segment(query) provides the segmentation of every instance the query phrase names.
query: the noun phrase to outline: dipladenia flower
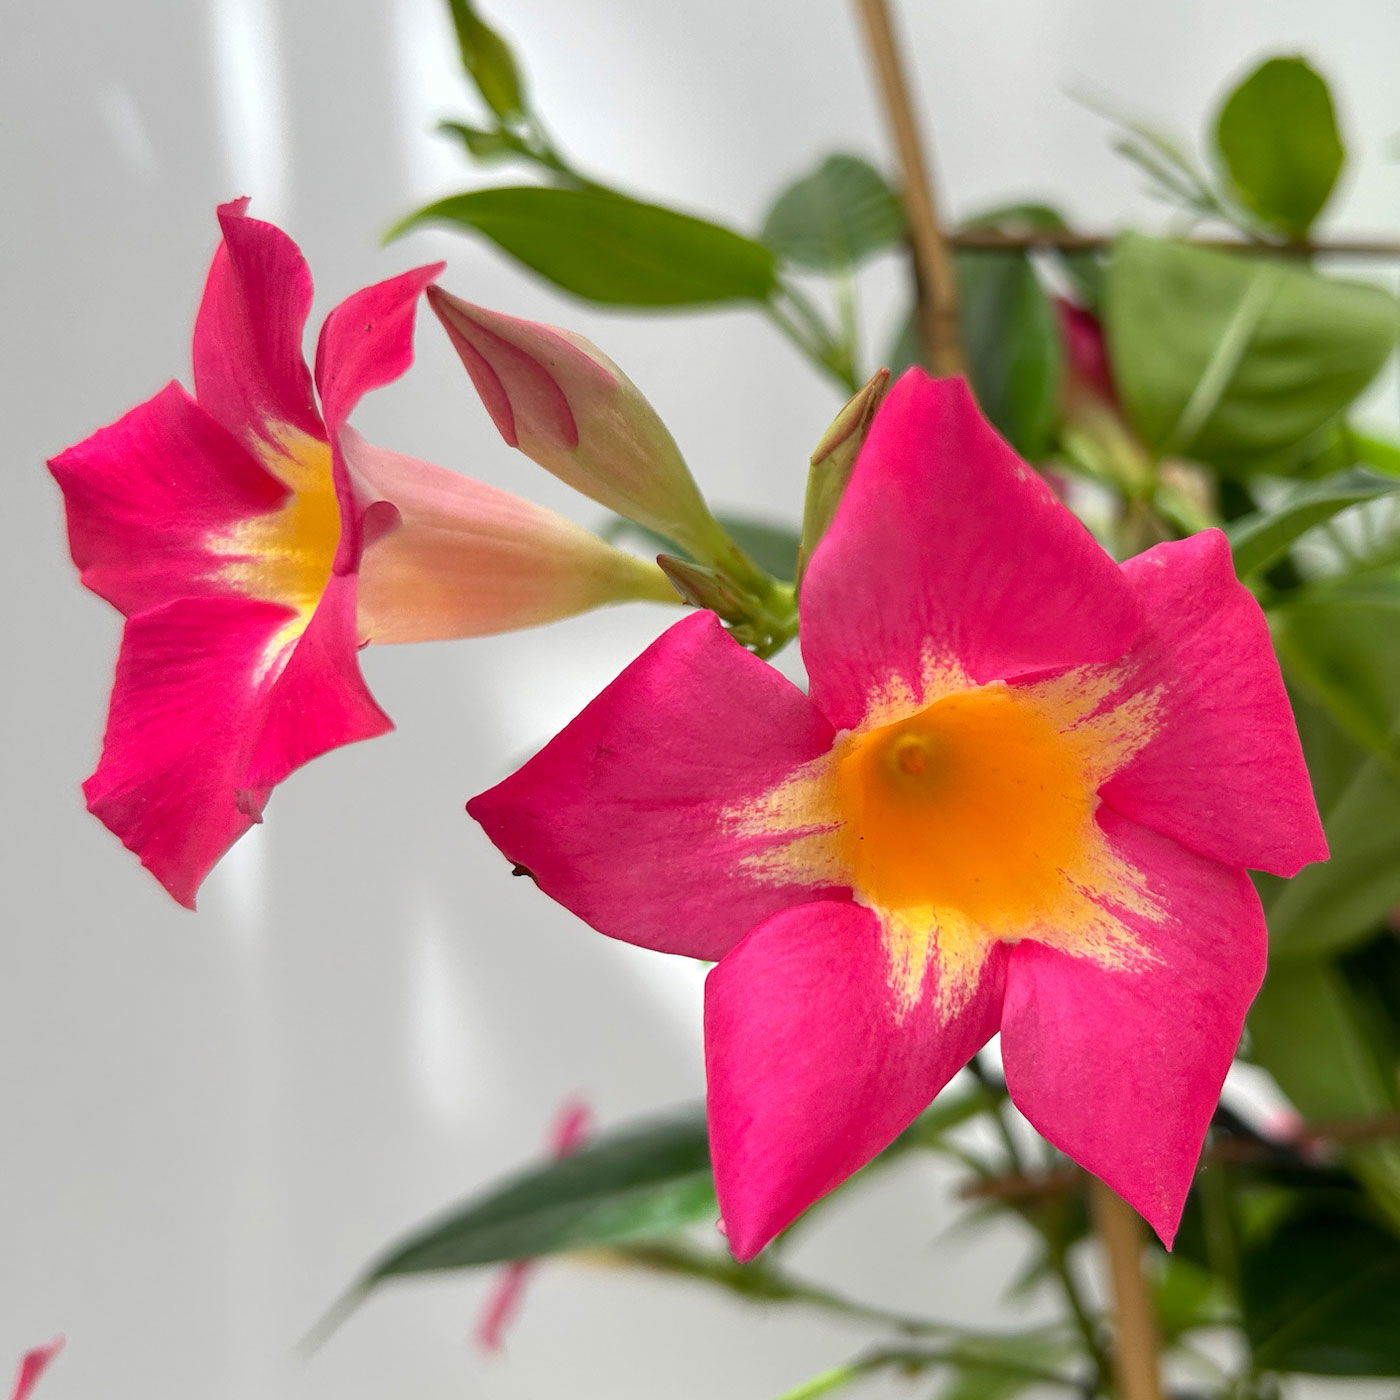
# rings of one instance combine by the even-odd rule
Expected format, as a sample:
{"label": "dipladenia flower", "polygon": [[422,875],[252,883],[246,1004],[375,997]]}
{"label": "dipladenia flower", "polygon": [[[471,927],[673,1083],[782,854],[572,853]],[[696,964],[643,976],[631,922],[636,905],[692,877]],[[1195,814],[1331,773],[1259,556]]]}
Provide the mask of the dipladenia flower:
{"label": "dipladenia flower", "polygon": [[[497,1352],[503,1348],[506,1331],[519,1308],[529,1276],[537,1264],[532,1258],[512,1261],[502,1271],[491,1291],[478,1321],[475,1338],[484,1349]],[[548,1147],[555,1161],[573,1154],[587,1140],[592,1115],[588,1106],[580,1102],[567,1102],[560,1109],[551,1128]]]}
{"label": "dipladenia flower", "polygon": [[22,1358],[11,1400],[28,1400],[41,1377],[64,1346],[64,1339],[58,1338],[49,1344],[33,1349]]}
{"label": "dipladenia flower", "polygon": [[748,1259],[810,1204],[879,1153],[998,1029],[1011,1098],[1044,1136],[1122,1194],[1170,1242],[1215,1102],[1265,965],[1265,926],[1246,866],[1288,875],[1326,851],[1299,744],[1260,608],[1234,577],[1226,540],[1216,531],[1156,547],[1120,567],[985,422],[961,381],[934,381],[911,369],[889,393],[804,581],[801,635],[810,699],[699,613],[672,627],[533,760],[469,807],[504,854],[598,930],[633,943],[711,961],[705,1013],[711,1142],[718,1194],[732,1251]]}
{"label": "dipladenia flower", "polygon": [[247,217],[239,200],[218,210],[224,238],[209,275],[194,332],[194,397],[176,383],[49,463],[65,495],[72,554],[86,585],[127,615],[102,758],[85,787],[89,808],[135,853],[178,901],[190,906],[208,869],[259,816],[272,789],[302,763],[336,746],[384,733],[392,726],[361,679],[356,653],[361,644],[465,636],[544,621],[622,597],[675,597],[655,566],[622,554],[558,517],[450,472],[369,446],[346,426],[358,399],[408,369],[416,299],[439,268],[423,267],[356,293],[331,312],[320,332],[314,377],[302,358],[302,336],[312,296],[311,277],[296,245],[275,226]]}

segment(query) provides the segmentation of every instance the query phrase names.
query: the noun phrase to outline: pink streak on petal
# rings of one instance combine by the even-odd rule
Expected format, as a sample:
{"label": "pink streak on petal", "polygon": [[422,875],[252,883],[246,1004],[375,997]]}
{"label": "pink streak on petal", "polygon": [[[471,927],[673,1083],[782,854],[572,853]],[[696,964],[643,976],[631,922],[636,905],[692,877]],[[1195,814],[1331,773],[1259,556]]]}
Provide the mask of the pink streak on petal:
{"label": "pink streak on petal", "polygon": [[1124,662],[1132,678],[1125,690],[1162,688],[1157,736],[1102,788],[1103,799],[1125,816],[1213,859],[1288,876],[1328,853],[1296,727],[1261,608],[1235,576],[1226,537],[1214,530],[1157,546],[1123,565],[1123,573],[1141,601],[1147,619],[1140,641]]}
{"label": "pink streak on petal", "polygon": [[370,693],[359,670],[355,594],[356,578],[332,575],[314,614],[269,690],[260,726],[249,742],[245,767],[239,775],[238,788],[253,792],[274,788],[299,766],[334,748],[387,733],[394,727]]}
{"label": "pink streak on petal", "polygon": [[568,520],[533,503],[443,468],[370,445],[347,427],[340,437],[351,474],[361,489],[392,503],[398,526],[376,542],[367,539],[359,575],[360,638],[381,644],[481,636],[550,622],[629,595],[636,586],[637,562]]}
{"label": "pink streak on petal", "polygon": [[118,662],[101,762],[84,786],[90,810],[134,852],[177,901],[193,909],[196,889],[217,860],[259,816],[260,800],[239,805],[248,748],[262,716],[265,693],[259,674],[266,645],[292,615],[290,610],[269,602],[242,598],[182,599],[128,620]]}
{"label": "pink streak on petal", "polygon": [[278,508],[288,491],[177,384],[172,385],[48,463],[65,496],[71,554],[86,586],[128,615],[186,597],[230,592],[218,576],[219,566],[227,561],[210,557],[208,540],[255,516]]}
{"label": "pink streak on petal", "polygon": [[763,918],[784,907],[831,891],[759,882],[740,868],[741,859],[764,849],[764,838],[735,834],[724,823],[725,809],[770,790],[796,766],[829,750],[834,732],[796,687],[729,638],[713,615],[702,611],[676,623],[535,757],[508,779],[468,803],[468,810],[508,859],[527,868],[544,891],[606,935],[651,948],[709,960],[718,959]]}
{"label": "pink streak on petal", "polygon": [[[476,1340],[483,1349],[493,1351],[503,1350],[505,1332],[518,1310],[529,1275],[536,1265],[535,1259],[515,1260],[502,1270],[488,1297],[477,1325]],[[550,1131],[549,1148],[556,1159],[564,1159],[584,1144],[591,1130],[592,1111],[588,1104],[578,1100],[566,1102],[557,1114]]]}
{"label": "pink streak on petal", "polygon": [[1002,1057],[1012,1100],[1044,1137],[1102,1180],[1139,1211],[1169,1248],[1175,1234],[1208,1126],[1242,1031],[1245,1014],[1264,976],[1267,934],[1260,904],[1246,872],[1207,860],[1104,809],[1099,821],[1114,848],[1142,872],[1167,914],[1161,923],[1116,910],[1150,955],[1121,967],[1107,967],[1025,940],[1010,951],[1002,1029]]}
{"label": "pink streak on petal", "polygon": [[311,380],[303,357],[302,337],[313,294],[309,270],[296,244],[275,225],[245,216],[246,198],[219,207],[218,215],[224,239],[214,258],[196,322],[193,347],[196,396],[203,407],[236,436],[269,435],[268,424],[287,425],[322,441],[326,435],[313,400]]}
{"label": "pink streak on petal", "polygon": [[962,380],[935,380],[912,368],[893,387],[880,408],[832,526],[815,552],[803,585],[802,647],[814,701],[838,729],[860,723],[873,685],[901,675],[916,690],[924,655],[960,662],[979,684],[1040,670],[1115,659],[1129,647],[1140,623],[1137,602],[1114,564],[1075,517],[985,421]]}
{"label": "pink streak on petal", "polygon": [[1001,1002],[1005,950],[994,948],[970,1003],[945,1024],[933,1008],[938,964],[930,967],[921,1000],[900,1019],[891,993],[888,952],[875,915],[852,902],[821,902],[785,909],[757,927],[710,972],[706,986],[705,1029],[711,1146],[719,1201],[732,1253],[748,1261],[803,1211],[862,1167],[904,1130],[995,1031]]}
{"label": "pink streak on petal", "polygon": [[11,1400],[28,1400],[35,1386],[66,1343],[61,1336],[45,1346],[35,1348],[25,1355],[21,1362]]}

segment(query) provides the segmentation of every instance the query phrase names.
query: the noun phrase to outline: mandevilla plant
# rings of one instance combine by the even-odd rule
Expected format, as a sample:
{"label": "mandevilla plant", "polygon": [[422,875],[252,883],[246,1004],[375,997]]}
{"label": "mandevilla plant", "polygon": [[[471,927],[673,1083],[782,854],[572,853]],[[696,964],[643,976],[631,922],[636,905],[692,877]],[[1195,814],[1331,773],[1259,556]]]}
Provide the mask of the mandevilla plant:
{"label": "mandevilla plant", "polygon": [[[1150,1400],[1167,1384],[1185,1394],[1268,1400],[1292,1374],[1400,1376],[1400,450],[1352,419],[1400,337],[1400,304],[1380,286],[1331,277],[1316,228],[1347,157],[1327,82],[1301,57],[1269,58],[1223,98],[1205,162],[1155,130],[1119,121],[1118,147],[1178,215],[1170,235],[1084,236],[1049,205],[1017,201],[945,230],[928,190],[881,0],[860,0],[902,153],[899,189],[866,159],[835,153],[779,194],[754,237],[611,187],[573,162],[542,122],[520,61],[469,0],[448,0],[463,65],[483,111],[443,127],[476,162],[520,165],[538,182],[457,193],[403,218],[480,235],[566,294],[615,309],[752,305],[849,400],[817,442],[791,528],[716,515],[664,423],[625,372],[581,336],[463,300],[426,266],[353,294],[325,319],[311,371],[302,356],[311,276],[288,234],[230,202],[194,331],[193,395],[175,384],[53,459],[82,581],[126,618],[101,761],[86,786],[89,807],[183,904],[300,763],[390,726],[359,675],[359,646],[469,638],[638,600],[689,608],[542,750],[467,807],[515,871],[607,937],[706,962],[706,1106],[594,1132],[581,1104],[562,1109],[545,1158],[414,1232],[369,1267],[334,1319],[388,1279],[505,1264],[477,1336],[497,1349],[533,1260],[588,1255],[778,1305],[823,1309],[868,1329],[873,1346],[791,1391],[788,1400],[833,1393],[875,1371],[935,1376],[944,1398],[1006,1397],[1033,1386]],[[1057,1299],[1055,1321],[977,1331],[867,1303],[787,1269],[783,1246],[811,1213],[911,1153],[942,1153],[971,1173],[965,1195],[1028,1232],[1035,1262],[1017,1287]],[[359,399],[406,373],[422,293],[503,440],[613,515],[595,535],[522,499],[366,442],[348,424]],[[916,278],[884,355],[860,343],[862,269],[910,250]],[[1221,1088],[1238,1057],[1268,1072],[1298,1113],[1274,1122]],[[1083,1278],[1095,1239],[1112,1265],[1103,1304]],[[806,692],[767,663],[797,638]]]}

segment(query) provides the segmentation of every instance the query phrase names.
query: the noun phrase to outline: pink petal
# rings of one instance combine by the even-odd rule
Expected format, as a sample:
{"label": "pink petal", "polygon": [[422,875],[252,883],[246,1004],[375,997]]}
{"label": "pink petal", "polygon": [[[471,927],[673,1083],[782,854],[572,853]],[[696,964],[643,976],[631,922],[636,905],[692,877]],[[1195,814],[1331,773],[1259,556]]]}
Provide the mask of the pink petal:
{"label": "pink petal", "polygon": [[1154,921],[1126,909],[1112,910],[1140,940],[1144,954],[1119,966],[1106,966],[1026,941],[1010,950],[1002,1025],[1002,1055],[1011,1098],[1039,1132],[1132,1204],[1169,1247],[1177,1228],[1211,1116],[1265,967],[1267,933],[1258,899],[1246,872],[1201,857],[1104,809],[1099,822],[1120,855],[1143,873],[1164,914]]}
{"label": "pink petal", "polygon": [[221,206],[217,213],[224,237],[212,264],[196,323],[193,348],[196,395],[201,405],[236,436],[276,440],[278,427],[289,427],[323,441],[326,435],[313,400],[311,378],[303,358],[302,337],[312,298],[311,276],[297,245],[276,226],[244,215],[248,200],[242,199]]}
{"label": "pink petal", "polygon": [[12,1400],[27,1400],[36,1385],[52,1362],[64,1347],[64,1339],[60,1337],[45,1346],[36,1348],[27,1353],[22,1360],[15,1384]]}
{"label": "pink petal", "polygon": [[397,527],[367,547],[361,563],[359,597],[360,636],[377,644],[473,637],[538,625],[631,597],[678,601],[653,563],[620,551],[566,519],[532,503],[440,467],[377,448],[346,428],[340,435],[351,473],[362,489],[393,505],[400,519]]}
{"label": "pink petal", "polygon": [[334,748],[385,734],[394,727],[367,689],[359,668],[355,577],[332,576],[305,631],[296,642],[268,694],[262,722],[251,742],[239,787],[252,791],[272,789],[299,766]]}
{"label": "pink petal", "polygon": [[229,558],[210,553],[210,541],[251,517],[278,508],[288,491],[221,426],[174,382],[151,399],[48,463],[65,496],[71,552],[85,585],[127,614],[143,611],[183,597],[232,592],[218,574]]}
{"label": "pink petal", "polygon": [[999,944],[992,951],[970,1002],[946,1018],[935,1008],[939,975],[936,961],[926,975],[919,1001],[902,1008],[890,986],[890,955],[875,914],[851,902],[821,902],[784,909],[753,930],[710,974],[706,986],[705,1032],[710,1136],[717,1191],[731,1251],[747,1261],[808,1207],[864,1165],[901,1133],[997,1029],[1005,953]]}
{"label": "pink petal", "polygon": [[1294,720],[1261,608],[1235,576],[1225,536],[1213,529],[1186,540],[1161,544],[1123,565],[1123,572],[1142,603],[1147,622],[1138,643],[1123,664],[1128,677],[1123,693],[1159,689],[1155,737],[1100,790],[1104,800],[1125,816],[1215,860],[1287,876],[1328,854]]}
{"label": "pink petal", "polygon": [[134,852],[178,902],[192,908],[198,885],[227,848],[259,817],[260,802],[239,803],[250,737],[261,719],[266,684],[261,675],[270,643],[294,615],[288,608],[254,599],[206,598],[177,601],[128,621],[118,663],[101,762],[84,786],[89,808]]}
{"label": "pink petal", "polygon": [[918,694],[927,664],[959,665],[978,683],[1083,663],[1116,659],[1130,646],[1139,624],[1139,607],[1117,568],[1074,516],[986,423],[962,380],[934,380],[912,368],[892,388],[879,410],[832,526],[814,553],[803,584],[802,646],[814,701],[838,729],[855,727],[866,712],[872,688],[898,680]]}
{"label": "pink petal", "polygon": [[358,568],[362,549],[376,534],[387,533],[395,517],[382,513],[366,518],[365,507],[375,503],[354,481],[344,457],[341,435],[348,418],[363,395],[400,377],[413,364],[412,339],[417,300],[426,285],[441,271],[441,263],[413,270],[356,292],[332,310],[323,325],[317,345],[315,379],[333,448],[333,467],[342,520],[342,529],[334,565],[336,573],[347,574]]}
{"label": "pink petal", "polygon": [[795,767],[829,750],[834,732],[794,686],[727,636],[711,613],[697,613],[674,625],[538,754],[511,777],[467,805],[506,858],[527,868],[544,891],[599,930],[624,942],[716,960],[761,919],[798,900],[818,897],[826,891],[764,881],[739,865],[775,839],[743,834],[726,818],[728,810],[772,790]]}

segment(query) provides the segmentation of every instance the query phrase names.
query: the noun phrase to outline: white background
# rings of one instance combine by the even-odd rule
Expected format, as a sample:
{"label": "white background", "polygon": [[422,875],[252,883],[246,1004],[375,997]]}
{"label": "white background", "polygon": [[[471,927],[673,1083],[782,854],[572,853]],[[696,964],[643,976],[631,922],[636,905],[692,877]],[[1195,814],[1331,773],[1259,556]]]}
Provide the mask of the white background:
{"label": "white background", "polygon": [[[492,641],[367,654],[364,666],[398,733],[320,760],[278,790],[267,821],[209,881],[197,917],[178,909],[82,807],[76,786],[95,760],[118,619],[77,585],[65,556],[58,496],[41,461],[187,371],[188,338],[220,200],[244,193],[301,241],[318,280],[318,314],[348,292],[420,260],[450,259],[449,288],[507,311],[563,321],[596,338],[650,393],[719,504],[793,515],[806,453],[836,406],[831,393],[755,315],[611,318],[566,303],[468,240],[430,233],[381,251],[380,233],[415,203],[473,181],[432,122],[471,114],[437,0],[131,0],[116,5],[3,0],[0,57],[5,535],[0,1024],[0,1374],[24,1347],[65,1330],[71,1347],[41,1391],[45,1400],[443,1400],[447,1397],[763,1400],[849,1353],[863,1334],[813,1317],[754,1312],[674,1285],[561,1267],[541,1271],[505,1360],[479,1357],[467,1339],[486,1278],[438,1279],[385,1291],[309,1363],[290,1355],[297,1338],[375,1250],[407,1226],[535,1152],[558,1100],[582,1090],[607,1122],[700,1095],[697,970],[603,940],[508,874],[460,808],[552,732],[670,619],[662,608],[638,608]],[[1094,94],[1193,134],[1219,87],[1259,53],[1306,50],[1340,86],[1354,156],[1337,222],[1361,232],[1396,224],[1400,9],[1385,0],[1185,0],[1149,5],[1097,0],[905,0],[903,25],[954,212],[1013,196],[1051,197],[1092,227],[1159,215],[1071,91]],[[489,11],[521,45],[543,108],[578,159],[627,186],[751,227],[782,181],[834,147],[879,156],[884,144],[848,10],[837,0],[499,0]],[[957,1215],[949,1180],[914,1164],[816,1230],[797,1261],[866,1297],[993,1326],[1011,1320],[998,1294],[1017,1262],[1013,1233],[940,1239]],[[597,514],[501,445],[430,320],[411,376],[364,406],[357,425],[375,440],[522,491],[592,521]]]}

